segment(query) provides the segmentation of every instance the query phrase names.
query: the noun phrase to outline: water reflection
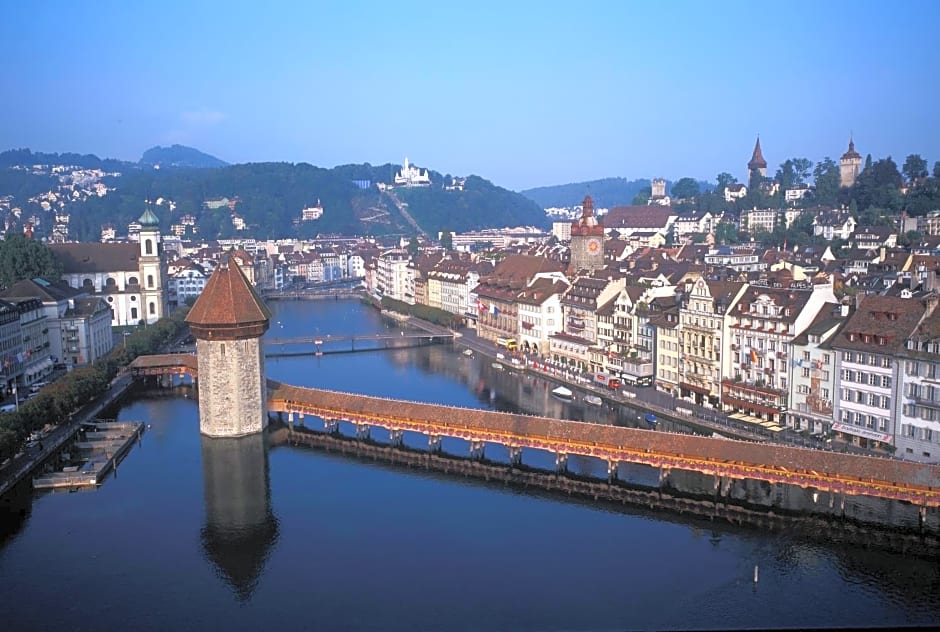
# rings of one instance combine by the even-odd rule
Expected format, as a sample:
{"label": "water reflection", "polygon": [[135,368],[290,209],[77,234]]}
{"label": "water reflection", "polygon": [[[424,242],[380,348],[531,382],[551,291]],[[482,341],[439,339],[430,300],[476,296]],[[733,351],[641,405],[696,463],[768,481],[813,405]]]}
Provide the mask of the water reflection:
{"label": "water reflection", "polygon": [[271,509],[268,461],[265,435],[263,433],[239,438],[210,438],[203,436],[201,441],[206,519],[201,538],[205,556],[214,565],[219,576],[230,585],[239,601],[249,600],[263,571],[266,561],[278,540],[278,522]]}

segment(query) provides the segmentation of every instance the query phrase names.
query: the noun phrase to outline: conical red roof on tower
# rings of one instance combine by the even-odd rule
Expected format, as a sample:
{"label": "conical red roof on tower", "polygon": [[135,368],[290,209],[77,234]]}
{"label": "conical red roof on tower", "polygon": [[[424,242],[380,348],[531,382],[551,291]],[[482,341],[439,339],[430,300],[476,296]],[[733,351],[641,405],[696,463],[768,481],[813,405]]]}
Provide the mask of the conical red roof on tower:
{"label": "conical red roof on tower", "polygon": [[747,166],[749,170],[760,169],[767,169],[767,163],[762,154],[759,136],[758,136],[752,156],[752,157]]}
{"label": "conical red roof on tower", "polygon": [[260,337],[268,328],[271,314],[264,302],[256,292],[238,265],[229,255],[225,255],[213,273],[185,319],[195,338],[209,340],[227,340]]}

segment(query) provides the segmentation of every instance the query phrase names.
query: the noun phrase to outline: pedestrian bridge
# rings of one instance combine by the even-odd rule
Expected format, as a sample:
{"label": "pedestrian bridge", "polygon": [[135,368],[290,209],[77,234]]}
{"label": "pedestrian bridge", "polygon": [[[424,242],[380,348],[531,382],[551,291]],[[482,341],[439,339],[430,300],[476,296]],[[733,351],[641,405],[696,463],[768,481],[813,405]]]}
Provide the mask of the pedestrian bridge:
{"label": "pedestrian bridge", "polygon": [[[748,479],[799,486],[837,494],[870,496],[912,503],[921,507],[940,507],[940,467],[899,460],[847,454],[778,445],[576,422],[549,418],[390,399],[294,386],[268,380],[268,408],[271,413],[322,418],[327,424],[348,420],[359,428],[379,427],[389,430],[394,441],[404,430],[426,434],[431,446],[439,445],[441,436],[468,440],[472,448],[490,443],[506,445],[516,463],[523,448],[546,450],[565,461],[570,454],[605,459],[610,466],[619,463],[645,464],[667,473],[672,469],[693,471],[714,476],[716,481]],[[139,357],[127,369],[135,375],[189,375],[197,379],[196,357],[187,353]]]}

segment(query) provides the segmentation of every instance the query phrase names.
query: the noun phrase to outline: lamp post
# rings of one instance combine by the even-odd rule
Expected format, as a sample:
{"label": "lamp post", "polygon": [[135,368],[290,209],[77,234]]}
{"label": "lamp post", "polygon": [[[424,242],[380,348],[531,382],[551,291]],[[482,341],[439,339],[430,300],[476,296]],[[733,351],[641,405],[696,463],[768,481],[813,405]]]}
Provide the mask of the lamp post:
{"label": "lamp post", "polygon": [[125,330],[125,331],[122,332],[123,338],[123,348],[126,349],[126,341],[127,337],[131,332]]}

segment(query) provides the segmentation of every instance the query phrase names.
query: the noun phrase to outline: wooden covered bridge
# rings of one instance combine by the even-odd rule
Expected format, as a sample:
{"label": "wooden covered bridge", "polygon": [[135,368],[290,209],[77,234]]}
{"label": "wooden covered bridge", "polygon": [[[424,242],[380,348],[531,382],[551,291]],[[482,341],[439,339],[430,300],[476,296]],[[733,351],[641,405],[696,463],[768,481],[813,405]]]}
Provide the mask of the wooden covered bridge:
{"label": "wooden covered bridge", "polygon": [[[899,460],[855,455],[777,445],[584,423],[540,417],[397,400],[293,386],[268,380],[268,412],[317,417],[327,422],[347,421],[362,427],[382,427],[397,435],[407,430],[427,435],[431,444],[443,437],[457,437],[481,445],[486,442],[505,445],[511,453],[521,454],[521,448],[535,448],[562,456],[577,455],[596,457],[611,463],[640,463],[665,471],[673,469],[694,471],[724,479],[752,479],[847,495],[863,495],[907,502],[923,507],[940,507],[940,467]],[[196,357],[188,353],[138,357],[127,369],[135,375],[187,375],[198,379]]]}

